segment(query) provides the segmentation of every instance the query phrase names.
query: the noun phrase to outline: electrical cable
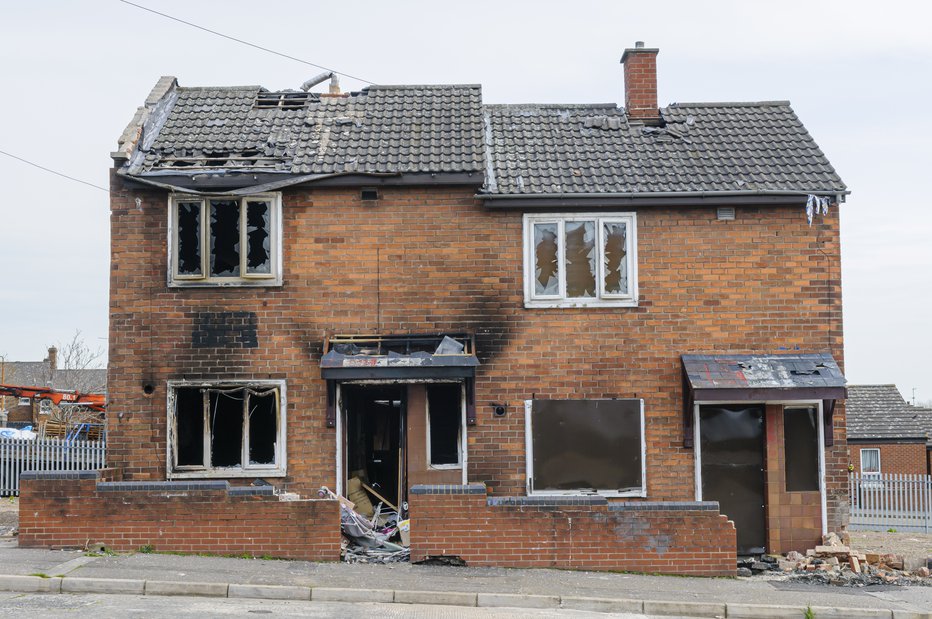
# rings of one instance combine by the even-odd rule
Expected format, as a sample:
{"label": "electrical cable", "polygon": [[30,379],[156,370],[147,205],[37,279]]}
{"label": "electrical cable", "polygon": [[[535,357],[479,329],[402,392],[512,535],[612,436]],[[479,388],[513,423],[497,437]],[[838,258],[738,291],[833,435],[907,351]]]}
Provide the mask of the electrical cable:
{"label": "electrical cable", "polygon": [[0,154],[2,154],[42,170],[56,175],[103,191],[109,193],[109,189],[103,187],[68,175],[43,166],[23,158],[2,150],[0,150]]}
{"label": "electrical cable", "polygon": [[166,18],[221,37],[236,42],[288,59],[327,71],[371,85],[375,83],[374,82],[317,64],[240,39],[173,16],[144,6],[127,0],[119,0],[120,2]]}

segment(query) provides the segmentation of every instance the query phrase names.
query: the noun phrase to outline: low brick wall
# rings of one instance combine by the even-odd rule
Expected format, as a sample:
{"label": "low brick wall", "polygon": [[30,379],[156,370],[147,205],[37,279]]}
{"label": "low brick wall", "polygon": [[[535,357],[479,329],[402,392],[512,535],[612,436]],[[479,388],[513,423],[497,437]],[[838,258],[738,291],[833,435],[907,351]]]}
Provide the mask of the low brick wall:
{"label": "low brick wall", "polygon": [[487,497],[484,484],[462,486],[414,486],[409,495],[411,522],[411,559],[417,561],[433,556],[458,556],[471,566],[532,567],[624,571],[712,576],[734,576],[736,572],[736,537],[734,525],[718,512],[718,503],[701,502],[651,502],[635,501],[610,503],[603,497]]}
{"label": "low brick wall", "polygon": [[134,551],[150,544],[156,551],[264,556],[295,559],[336,561],[340,559],[340,519],[338,502],[331,500],[280,501],[271,487],[231,487],[227,481],[145,482],[102,481],[97,471],[75,472],[33,472],[21,474],[19,544],[23,547],[83,547],[89,542],[99,542],[117,551]]}

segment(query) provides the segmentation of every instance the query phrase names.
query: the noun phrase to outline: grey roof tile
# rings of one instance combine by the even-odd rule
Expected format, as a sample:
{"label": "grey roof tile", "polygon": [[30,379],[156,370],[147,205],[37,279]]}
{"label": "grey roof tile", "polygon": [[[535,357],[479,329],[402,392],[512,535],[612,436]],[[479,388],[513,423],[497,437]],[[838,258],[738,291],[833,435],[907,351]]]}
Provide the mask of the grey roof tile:
{"label": "grey roof tile", "polygon": [[836,193],[847,189],[786,101],[751,103],[675,104],[661,110],[666,126],[652,127],[629,122],[623,110],[613,105],[486,105],[483,109],[489,131],[487,155],[494,178],[487,180],[487,194],[599,193],[708,192],[749,190]]}
{"label": "grey roof tile", "polygon": [[883,439],[923,439],[932,434],[932,410],[909,406],[894,384],[885,385],[853,385],[848,388],[848,398],[845,403],[848,438],[858,440]]}
{"label": "grey roof tile", "polygon": [[846,382],[837,364],[829,353],[806,353],[802,354],[780,354],[758,355],[751,354],[695,355],[682,355],[683,366],[690,384],[695,389],[758,389],[762,388],[787,389],[814,387],[844,387]]}

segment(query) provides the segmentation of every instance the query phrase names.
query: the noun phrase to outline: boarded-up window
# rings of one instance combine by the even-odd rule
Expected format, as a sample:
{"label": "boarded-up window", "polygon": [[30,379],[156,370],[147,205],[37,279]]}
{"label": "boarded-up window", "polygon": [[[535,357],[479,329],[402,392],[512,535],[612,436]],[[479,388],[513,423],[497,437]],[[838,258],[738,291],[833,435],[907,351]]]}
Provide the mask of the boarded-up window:
{"label": "boarded-up window", "polygon": [[461,465],[462,388],[460,384],[428,384],[427,389],[429,428],[429,465],[434,466]]}
{"label": "boarded-up window", "polygon": [[596,266],[595,221],[567,221],[565,225],[565,249],[566,295],[571,298],[580,297],[596,297]]}
{"label": "boarded-up window", "polygon": [[556,223],[541,223],[534,226],[535,278],[535,288],[536,294],[542,296],[559,295],[559,288],[558,250],[557,237],[558,232]]}
{"label": "boarded-up window", "polygon": [[619,400],[532,400],[528,408],[528,421],[531,431],[529,485],[533,492],[577,493],[594,491],[609,494],[643,496],[646,485],[644,480],[643,443],[643,401],[639,399]]}
{"label": "boarded-up window", "polygon": [[819,447],[817,410],[811,406],[806,408],[784,408],[784,446],[786,491],[819,491]]}

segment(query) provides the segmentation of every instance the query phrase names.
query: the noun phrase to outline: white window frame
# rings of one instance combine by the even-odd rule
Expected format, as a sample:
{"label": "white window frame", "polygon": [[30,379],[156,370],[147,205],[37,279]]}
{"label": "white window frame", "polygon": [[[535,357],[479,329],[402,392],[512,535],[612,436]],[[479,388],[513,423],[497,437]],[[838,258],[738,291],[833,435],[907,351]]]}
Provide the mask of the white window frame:
{"label": "white window frame", "polygon": [[[626,307],[636,307],[638,303],[637,242],[636,212],[613,212],[609,213],[526,213],[523,217],[524,247],[524,303],[526,308]],[[594,221],[596,225],[596,245],[598,252],[596,263],[597,296],[590,298],[567,298],[566,293],[566,284],[564,258],[565,223],[576,221]],[[536,295],[535,279],[536,263],[534,236],[534,224],[557,224],[558,248],[557,255],[559,287],[559,293],[555,295]],[[604,289],[604,227],[606,223],[626,223],[626,251],[628,290],[625,294],[606,293]]]}
{"label": "white window frame", "polygon": [[[167,382],[167,425],[166,468],[168,479],[176,479],[284,477],[287,473],[286,425],[287,415],[287,401],[286,380],[274,380],[201,381],[171,380]],[[278,416],[278,430],[275,446],[275,462],[271,464],[252,465],[248,463],[248,419],[244,420],[243,449],[242,465],[231,467],[215,467],[191,465],[177,465],[177,420],[175,414],[175,393],[178,388],[235,388],[248,386],[263,387],[277,387],[279,407]],[[209,433],[205,430],[210,426],[205,418],[204,449],[204,457],[207,458],[210,451]]]}
{"label": "white window frame", "polygon": [[[869,477],[880,477],[882,473],[881,462],[881,450],[878,448],[861,448],[859,451],[859,456],[860,470],[862,478]],[[864,471],[864,451],[873,451],[877,452],[877,471]]]}
{"label": "white window frame", "polygon": [[[255,287],[282,286],[282,201],[280,193],[263,193],[245,196],[191,195],[181,194],[169,196],[168,221],[168,286],[173,287],[213,287],[222,286]],[[211,200],[239,201],[240,208],[240,276],[228,277],[210,276],[210,259],[209,204]],[[245,222],[246,214],[246,202],[265,201],[270,203],[269,223],[270,245],[270,273],[247,273],[246,265],[247,229]],[[201,275],[179,274],[177,252],[179,247],[178,236],[178,204],[196,202],[200,204],[200,219]]]}
{"label": "white window frame", "polygon": [[[644,399],[640,397],[640,435],[641,457],[641,488],[627,491],[583,489],[575,490],[541,490],[533,488],[533,441],[532,418],[532,407],[534,400],[525,400],[526,492],[528,496],[587,496],[598,495],[610,498],[629,497],[647,497],[646,429],[645,420],[645,404]],[[585,398],[580,401],[593,401],[601,398]]]}
{"label": "white window frame", "polygon": [[30,398],[21,397],[19,398],[18,399],[18,406],[31,406],[32,404],[32,399]]}
{"label": "white window frame", "polygon": [[[458,470],[463,468],[463,455],[466,449],[465,442],[465,434],[464,429],[466,425],[466,392],[464,383],[459,383],[460,389],[460,422],[457,441],[457,462],[450,464],[433,464],[431,452],[431,437],[430,410],[429,397],[427,392],[432,384],[439,384],[437,383],[426,384],[425,395],[426,423],[426,458],[428,469],[433,470]],[[456,384],[454,383],[439,383],[442,384]]]}

